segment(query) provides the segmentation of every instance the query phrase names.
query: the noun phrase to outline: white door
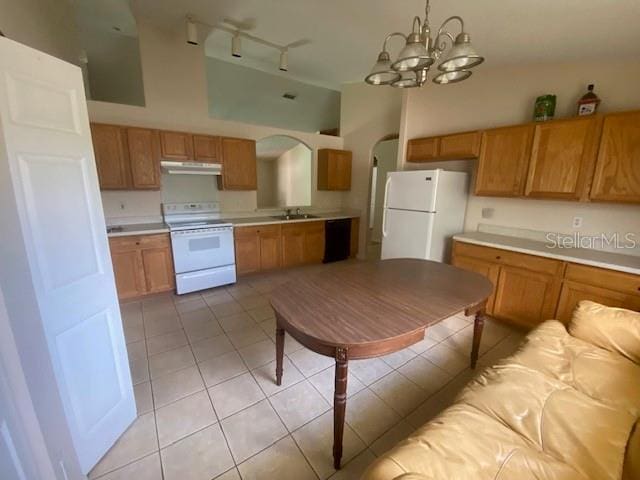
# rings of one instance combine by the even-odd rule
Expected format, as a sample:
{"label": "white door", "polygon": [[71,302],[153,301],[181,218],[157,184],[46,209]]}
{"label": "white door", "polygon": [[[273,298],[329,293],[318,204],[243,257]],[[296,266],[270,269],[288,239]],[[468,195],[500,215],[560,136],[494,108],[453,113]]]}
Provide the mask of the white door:
{"label": "white door", "polygon": [[435,214],[431,213],[406,210],[385,209],[383,223],[381,259],[406,258],[429,259]]}
{"label": "white door", "polygon": [[0,125],[4,151],[0,157],[0,161],[7,159],[16,203],[2,208],[15,208],[19,224],[9,228],[18,228],[22,233],[33,285],[60,394],[77,455],[83,471],[88,472],[135,418],[136,410],[102,209],[80,68],[7,39],[0,37]]}
{"label": "white door", "polygon": [[389,208],[431,212],[435,211],[436,197],[436,189],[439,171],[437,170],[418,171],[388,172],[387,177],[384,208]]}

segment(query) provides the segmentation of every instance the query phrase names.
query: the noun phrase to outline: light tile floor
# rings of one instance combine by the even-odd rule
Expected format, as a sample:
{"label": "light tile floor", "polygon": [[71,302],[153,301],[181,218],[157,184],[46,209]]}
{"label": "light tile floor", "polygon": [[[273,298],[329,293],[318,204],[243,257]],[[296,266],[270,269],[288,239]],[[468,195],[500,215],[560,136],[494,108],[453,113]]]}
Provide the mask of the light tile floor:
{"label": "light tile floor", "polygon": [[[472,319],[457,315],[428,330],[425,340],[402,351],[381,358],[350,362],[343,467],[338,473],[332,467],[333,418],[332,414],[334,361],[311,352],[290,337],[286,338],[283,386],[275,386],[275,318],[268,299],[270,291],[309,268],[244,278],[235,285],[182,296],[164,295],[121,305],[121,309],[139,417],[91,472],[90,479],[184,480],[241,479],[357,479],[369,463],[447,406],[463,386],[475,375],[467,368],[473,330]],[[488,321],[483,334],[480,365],[485,366],[513,352],[524,334],[494,321]]]}

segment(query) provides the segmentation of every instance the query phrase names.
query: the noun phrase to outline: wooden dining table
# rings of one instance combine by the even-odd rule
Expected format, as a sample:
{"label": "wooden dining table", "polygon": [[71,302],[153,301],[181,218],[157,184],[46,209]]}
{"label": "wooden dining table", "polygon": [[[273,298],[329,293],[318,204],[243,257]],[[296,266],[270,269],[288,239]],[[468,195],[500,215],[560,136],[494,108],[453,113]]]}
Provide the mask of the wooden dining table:
{"label": "wooden dining table", "polygon": [[390,354],[423,340],[426,329],[460,312],[468,316],[475,315],[472,348],[470,354],[471,368],[476,365],[484,321],[484,309],[494,286],[484,276],[446,264],[419,259],[392,259],[377,261],[347,262],[324,266],[322,271],[317,270],[298,275],[272,292],[270,301],[276,316],[276,384],[282,384],[285,332],[312,351],[335,359],[334,422],[334,441],[333,448],[334,468],[340,469],[347,394],[347,377],[349,360],[370,358]]}

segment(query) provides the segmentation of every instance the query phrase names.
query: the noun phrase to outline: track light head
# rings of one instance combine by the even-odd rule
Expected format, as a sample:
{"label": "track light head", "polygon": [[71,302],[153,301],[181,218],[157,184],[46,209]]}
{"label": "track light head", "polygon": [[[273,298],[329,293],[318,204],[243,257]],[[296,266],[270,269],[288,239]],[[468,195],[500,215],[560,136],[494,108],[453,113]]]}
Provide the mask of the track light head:
{"label": "track light head", "polygon": [[198,38],[198,32],[197,25],[190,17],[186,17],[186,30],[187,44],[194,45],[199,45]]}
{"label": "track light head", "polygon": [[242,57],[241,50],[241,38],[239,32],[237,32],[233,35],[232,40],[232,45],[231,52],[233,57],[240,58]]}
{"label": "track light head", "polygon": [[288,71],[288,49],[283,49],[280,54],[280,58],[279,69],[282,71]]}

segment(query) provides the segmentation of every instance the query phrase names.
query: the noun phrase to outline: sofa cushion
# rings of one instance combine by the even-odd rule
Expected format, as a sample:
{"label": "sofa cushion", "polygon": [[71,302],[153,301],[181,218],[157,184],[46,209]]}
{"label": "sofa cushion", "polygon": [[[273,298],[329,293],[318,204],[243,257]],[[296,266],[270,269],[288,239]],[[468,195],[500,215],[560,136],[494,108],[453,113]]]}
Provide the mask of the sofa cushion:
{"label": "sofa cushion", "polygon": [[634,425],[640,413],[640,367],[629,359],[570,335],[559,321],[547,321],[530,334],[515,354],[483,372],[462,391],[456,403],[375,462],[364,476],[365,480],[387,480],[408,473],[420,474],[435,480],[463,479],[484,480],[528,479],[579,480],[589,479],[618,480],[629,470],[627,445]]}
{"label": "sofa cushion", "polygon": [[583,300],[578,305],[574,311],[572,319],[569,325],[569,332],[575,337],[581,339],[610,351],[618,353],[628,358],[637,364],[640,364],[640,313],[620,308],[608,307],[591,301]]}

